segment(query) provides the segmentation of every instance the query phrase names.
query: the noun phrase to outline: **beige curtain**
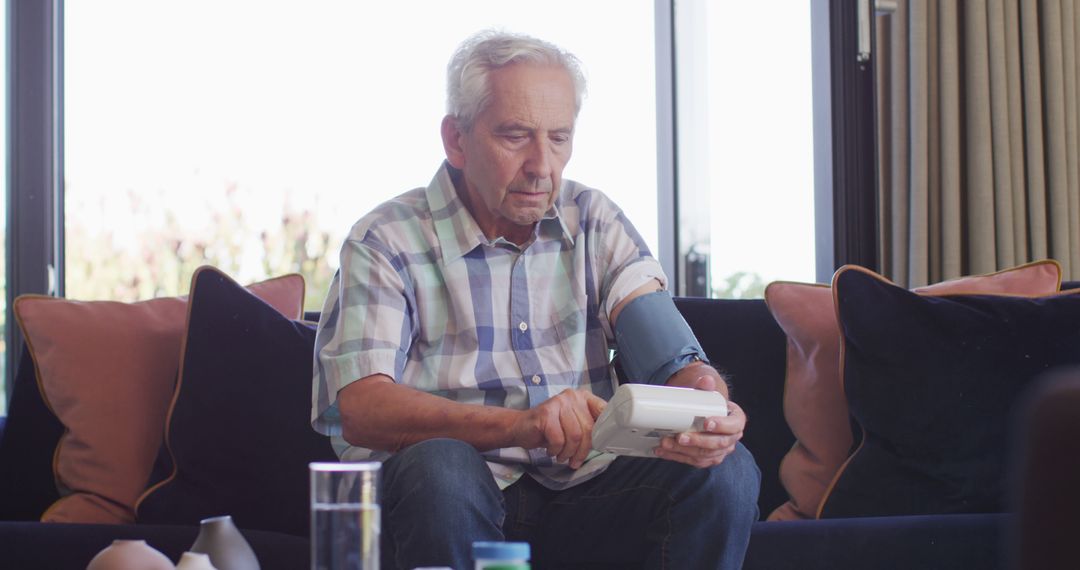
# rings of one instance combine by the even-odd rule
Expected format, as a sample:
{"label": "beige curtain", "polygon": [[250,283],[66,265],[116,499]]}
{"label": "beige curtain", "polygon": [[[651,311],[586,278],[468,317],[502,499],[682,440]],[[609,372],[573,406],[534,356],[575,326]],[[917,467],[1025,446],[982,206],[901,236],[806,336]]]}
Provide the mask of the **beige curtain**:
{"label": "beige curtain", "polygon": [[1080,119],[1078,115],[1078,72],[1080,68],[1080,9],[1074,0],[899,0],[895,13],[877,18],[876,62],[878,98],[882,271],[900,285],[915,286],[966,275],[990,272],[1036,259],[1053,258],[1062,263],[1065,279],[1080,280]]}

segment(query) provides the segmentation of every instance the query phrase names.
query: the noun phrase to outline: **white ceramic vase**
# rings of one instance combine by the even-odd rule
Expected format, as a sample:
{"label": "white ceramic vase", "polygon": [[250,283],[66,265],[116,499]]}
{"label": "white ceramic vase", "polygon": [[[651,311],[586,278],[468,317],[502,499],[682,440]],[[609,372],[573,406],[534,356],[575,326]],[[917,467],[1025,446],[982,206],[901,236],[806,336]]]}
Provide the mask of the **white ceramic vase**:
{"label": "white ceramic vase", "polygon": [[88,565],[86,570],[171,570],[175,568],[169,558],[159,551],[149,546],[145,540],[125,540],[119,539],[113,541],[111,545],[105,548],[92,558]]}
{"label": "white ceramic vase", "polygon": [[260,570],[259,563],[253,550],[238,529],[229,515],[225,515],[202,520],[199,533],[189,552],[208,554],[211,564],[218,570]]}
{"label": "white ceramic vase", "polygon": [[188,551],[183,553],[176,567],[176,570],[217,570],[211,562],[209,555],[202,553],[197,553]]}

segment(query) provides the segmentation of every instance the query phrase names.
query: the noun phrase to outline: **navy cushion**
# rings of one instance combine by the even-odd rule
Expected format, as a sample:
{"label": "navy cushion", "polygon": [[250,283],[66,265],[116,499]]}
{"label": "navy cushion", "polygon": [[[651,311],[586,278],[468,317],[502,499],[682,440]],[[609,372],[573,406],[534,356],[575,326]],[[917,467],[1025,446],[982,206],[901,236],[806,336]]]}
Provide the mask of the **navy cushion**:
{"label": "navy cushion", "polygon": [[37,383],[35,366],[28,350],[24,346],[15,379],[6,422],[0,441],[0,520],[16,521],[25,520],[38,520],[45,510],[59,498],[52,467],[55,449],[65,429],[43,400]]}
{"label": "navy cushion", "polygon": [[862,430],[863,442],[840,473],[823,505],[822,517],[998,512],[1005,510],[1005,485],[1010,419],[1017,398],[1035,378],[1050,368],[1080,363],[1080,294],[1060,294],[1036,298],[982,295],[921,296],[894,285],[867,270],[855,267],[841,269],[833,279],[843,339],[843,381],[852,415]]}
{"label": "navy cushion", "polygon": [[314,326],[307,322],[290,320],[214,268],[203,268],[194,276],[190,296],[187,329],[177,390],[169,417],[165,445],[172,464],[171,476],[147,491],[136,507],[140,523],[175,524],[197,524],[202,518],[230,514],[239,527],[306,535],[309,521],[308,462],[337,460],[328,440],[310,427],[310,412]]}

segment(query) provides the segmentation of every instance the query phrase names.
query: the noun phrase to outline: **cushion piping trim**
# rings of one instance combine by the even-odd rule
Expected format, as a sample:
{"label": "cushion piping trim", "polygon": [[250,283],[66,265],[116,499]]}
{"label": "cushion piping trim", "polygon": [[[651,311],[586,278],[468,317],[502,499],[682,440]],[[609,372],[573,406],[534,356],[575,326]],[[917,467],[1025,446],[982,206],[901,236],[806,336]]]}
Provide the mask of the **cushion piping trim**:
{"label": "cushion piping trim", "polygon": [[[15,299],[13,306],[13,313],[23,337],[32,360],[37,362],[36,352],[18,307],[24,299],[59,299],[53,296],[36,294],[24,294]],[[66,423],[60,422],[64,429],[54,448],[52,456],[51,467],[54,483],[59,494],[61,488],[66,486],[62,485],[58,472],[58,464],[61,448],[66,437],[71,433]],[[35,364],[35,380],[40,397],[47,408],[59,422],[59,417],[50,402],[45,392],[40,366]],[[43,521],[50,512],[55,509],[64,497],[62,496],[50,504],[39,516],[39,521]]]}
{"label": "cushion piping trim", "polygon": [[[134,506],[136,522],[138,521],[138,511],[145,498],[158,489],[171,482],[176,478],[178,469],[176,458],[170,444],[170,434],[173,412],[182,386],[187,342],[187,333],[181,337],[180,356],[175,386],[165,419],[163,438],[163,443],[172,463],[171,471],[168,477],[144,490],[136,500]],[[190,299],[194,297],[198,276],[205,271],[214,271],[227,278],[223,273],[210,266],[201,266],[195,270],[192,276],[188,296],[184,327],[184,332],[189,329],[192,305]]]}

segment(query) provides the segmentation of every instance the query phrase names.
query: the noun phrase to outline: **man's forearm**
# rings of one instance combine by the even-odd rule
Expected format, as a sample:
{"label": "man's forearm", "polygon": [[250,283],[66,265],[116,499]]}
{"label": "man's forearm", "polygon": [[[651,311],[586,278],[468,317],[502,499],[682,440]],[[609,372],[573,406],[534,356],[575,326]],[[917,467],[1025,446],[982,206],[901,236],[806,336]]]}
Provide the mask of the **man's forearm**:
{"label": "man's forearm", "polygon": [[384,375],[362,379],[349,385],[339,393],[338,404],[343,420],[344,437],[349,444],[385,451],[395,451],[424,440],[441,437],[457,439],[471,444],[481,451],[514,446],[512,428],[519,411],[499,407],[463,404],[397,384]]}

